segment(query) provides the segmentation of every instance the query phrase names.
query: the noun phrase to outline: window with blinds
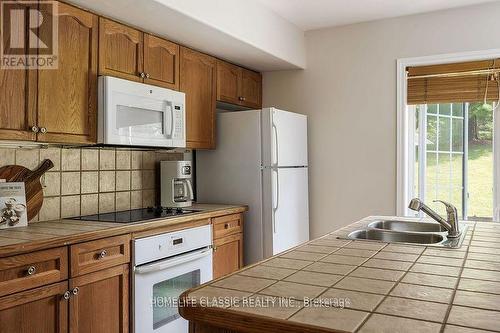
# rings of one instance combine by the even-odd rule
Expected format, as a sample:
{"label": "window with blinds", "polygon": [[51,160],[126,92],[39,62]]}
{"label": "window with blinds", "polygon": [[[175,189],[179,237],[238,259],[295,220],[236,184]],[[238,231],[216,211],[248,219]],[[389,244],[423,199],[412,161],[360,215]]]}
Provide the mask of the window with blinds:
{"label": "window with blinds", "polygon": [[496,80],[492,80],[491,72],[500,72],[500,59],[493,59],[489,60],[424,66],[407,67],[407,104],[411,105],[437,103],[451,103],[462,102],[483,101],[485,97],[486,87],[488,87],[486,97],[487,101],[497,101],[499,97],[499,91]]}

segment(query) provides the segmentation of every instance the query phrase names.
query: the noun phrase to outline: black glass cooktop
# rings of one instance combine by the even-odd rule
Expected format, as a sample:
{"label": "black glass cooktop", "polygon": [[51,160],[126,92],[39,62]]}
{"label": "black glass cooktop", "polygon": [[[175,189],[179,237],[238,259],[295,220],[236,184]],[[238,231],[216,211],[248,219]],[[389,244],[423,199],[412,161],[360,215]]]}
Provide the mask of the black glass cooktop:
{"label": "black glass cooktop", "polygon": [[129,210],[116,212],[90,215],[70,218],[76,220],[107,222],[122,223],[130,223],[149,220],[153,219],[175,217],[183,215],[195,213],[197,210],[175,208],[149,207],[149,208]]}

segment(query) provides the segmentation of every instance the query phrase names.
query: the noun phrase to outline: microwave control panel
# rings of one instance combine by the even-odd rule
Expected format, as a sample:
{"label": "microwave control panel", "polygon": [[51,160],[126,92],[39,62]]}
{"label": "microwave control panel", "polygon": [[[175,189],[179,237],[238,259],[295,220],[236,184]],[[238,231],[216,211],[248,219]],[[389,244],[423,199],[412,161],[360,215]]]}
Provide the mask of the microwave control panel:
{"label": "microwave control panel", "polygon": [[184,110],[182,105],[180,104],[174,104],[173,109],[173,124],[172,139],[183,139],[184,137]]}

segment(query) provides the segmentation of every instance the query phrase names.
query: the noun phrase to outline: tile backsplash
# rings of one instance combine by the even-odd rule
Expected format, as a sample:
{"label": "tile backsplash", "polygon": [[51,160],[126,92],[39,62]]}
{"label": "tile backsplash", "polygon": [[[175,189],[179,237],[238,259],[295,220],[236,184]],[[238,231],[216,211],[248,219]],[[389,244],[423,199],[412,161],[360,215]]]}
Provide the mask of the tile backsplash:
{"label": "tile backsplash", "polygon": [[22,149],[6,148],[0,149],[0,167],[12,164],[21,165],[33,170],[43,159],[53,160],[54,168],[47,172],[41,179],[44,192],[44,202],[39,214],[30,222],[53,220],[68,217],[109,212],[153,206],[155,202],[157,178],[155,166],[158,161],[165,160],[184,160],[184,153],[167,151],[143,151],[124,149],[94,148],[64,148],[51,147],[36,149]]}

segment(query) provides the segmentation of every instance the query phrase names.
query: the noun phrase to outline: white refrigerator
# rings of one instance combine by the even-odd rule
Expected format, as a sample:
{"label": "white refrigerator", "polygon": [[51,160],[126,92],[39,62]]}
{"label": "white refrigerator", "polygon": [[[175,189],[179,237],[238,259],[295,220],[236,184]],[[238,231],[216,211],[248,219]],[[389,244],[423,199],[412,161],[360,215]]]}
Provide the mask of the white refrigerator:
{"label": "white refrigerator", "polygon": [[271,108],[259,110],[217,113],[217,148],[213,151],[196,151],[196,164],[197,202],[210,203],[246,204],[250,207],[244,218],[244,250],[245,264],[251,264],[284,251],[309,240],[308,169],[307,146],[307,116]]}

